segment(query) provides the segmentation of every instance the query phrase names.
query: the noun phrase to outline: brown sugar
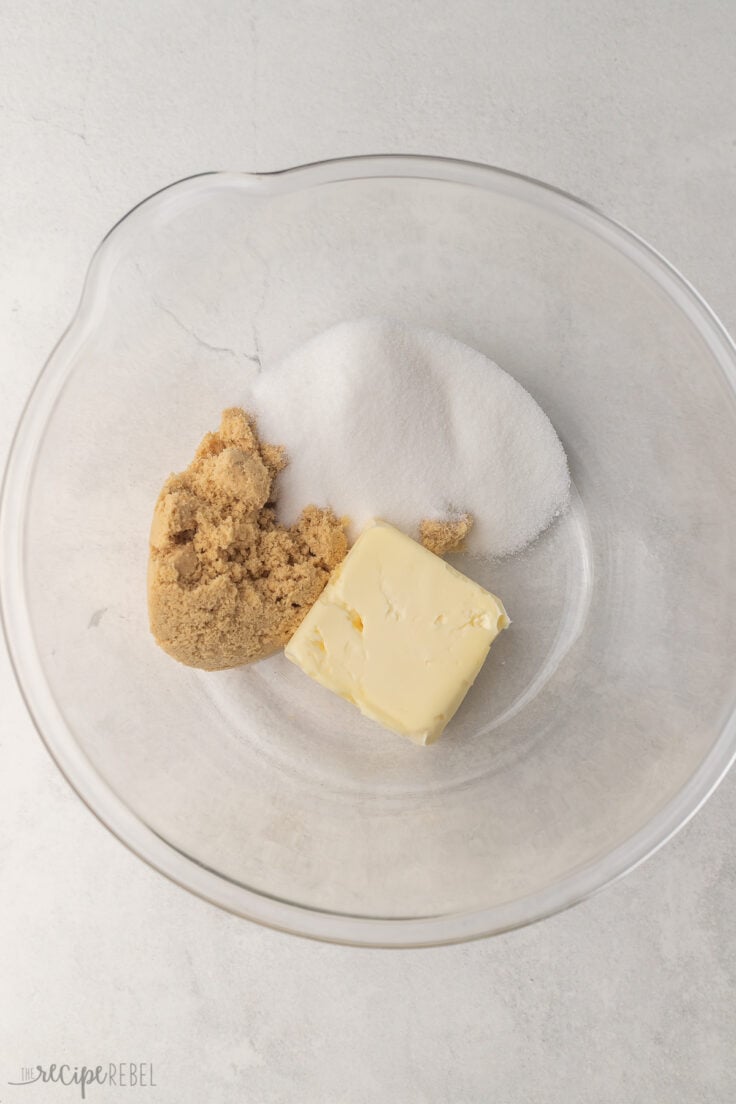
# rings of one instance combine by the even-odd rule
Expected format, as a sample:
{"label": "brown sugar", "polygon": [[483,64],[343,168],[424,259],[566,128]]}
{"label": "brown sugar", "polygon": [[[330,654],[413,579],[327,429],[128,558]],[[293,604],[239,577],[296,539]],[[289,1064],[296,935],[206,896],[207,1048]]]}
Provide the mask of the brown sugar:
{"label": "brown sugar", "polygon": [[420,538],[423,546],[437,555],[441,556],[462,550],[465,540],[473,526],[473,518],[471,514],[466,514],[461,517],[453,519],[426,519],[420,523]]}
{"label": "brown sugar", "polygon": [[168,477],[157,500],[151,529],[148,581],[148,600],[151,631],[162,649],[184,664],[210,670],[233,667],[264,658],[285,645],[323,589],[331,573],[347,553],[346,523],[329,510],[309,505],[289,529],[277,523],[273,503],[273,480],[287,462],[282,448],[259,442],[253,418],[238,407],[223,412],[219,431],[206,434],[187,470]]}

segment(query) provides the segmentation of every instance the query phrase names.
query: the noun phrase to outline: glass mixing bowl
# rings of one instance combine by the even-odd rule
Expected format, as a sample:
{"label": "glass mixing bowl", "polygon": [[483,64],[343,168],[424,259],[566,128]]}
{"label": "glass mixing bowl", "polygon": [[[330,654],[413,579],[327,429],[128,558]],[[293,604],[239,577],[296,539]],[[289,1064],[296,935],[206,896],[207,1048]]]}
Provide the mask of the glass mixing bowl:
{"label": "glass mixing bowl", "polygon": [[[644,242],[581,202],[543,184],[496,169],[445,160],[390,156],[335,161],[264,176],[217,172],[182,181],[143,201],[110,232],[91,262],[79,310],[39,378],[20,425],[6,475],[2,520],[2,606],[12,658],[30,710],[50,752],[79,795],[119,838],[162,873],[220,906],[274,927],[329,940],[391,947],[453,942],[513,928],[570,906],[638,864],[691,816],[724,774],[736,748],[736,358],[727,334],[694,290]],[[572,508],[531,549],[506,561],[455,562],[503,598],[513,619],[444,739],[426,750],[383,731],[317,686],[280,655],[248,668],[210,674],[181,667],[157,649],[148,632],[145,589],[148,532],[153,504],[165,475],[186,465],[203,433],[217,425],[221,408],[241,402],[247,380],[304,339],[344,318],[385,314],[447,332],[488,354],[518,379],[547,411],[567,450],[574,482]]]}

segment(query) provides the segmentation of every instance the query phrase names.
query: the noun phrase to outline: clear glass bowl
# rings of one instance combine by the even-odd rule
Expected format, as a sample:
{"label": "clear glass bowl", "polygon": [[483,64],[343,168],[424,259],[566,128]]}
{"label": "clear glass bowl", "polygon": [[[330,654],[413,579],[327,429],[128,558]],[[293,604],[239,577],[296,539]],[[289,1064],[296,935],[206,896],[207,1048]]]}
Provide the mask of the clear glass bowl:
{"label": "clear glass bowl", "polygon": [[[2,524],[2,595],[7,636],[20,683],[43,740],[78,794],[119,838],[160,871],[218,905],[268,925],[327,940],[388,946],[432,945],[503,931],[564,909],[638,864],[690,817],[721,778],[736,748],[736,361],[733,345],[709,309],[680,275],[637,237],[572,197],[526,178],[474,164],[396,156],[335,161],[263,176],[217,172],[182,181],[145,200],[111,231],[93,258],[77,315],[49,359],[23,415],[6,474]],[[241,402],[246,380],[289,348],[340,319],[385,313],[450,333],[489,355],[519,379],[549,414],[567,449],[576,490],[571,511],[527,552],[504,562],[473,563],[471,573],[502,596],[514,619],[445,738],[423,750],[378,729],[312,683],[280,656],[246,669],[207,674],[181,667],[156,648],[148,632],[145,591],[148,527],[163,477],[186,464],[203,432],[216,425],[222,407]]]}

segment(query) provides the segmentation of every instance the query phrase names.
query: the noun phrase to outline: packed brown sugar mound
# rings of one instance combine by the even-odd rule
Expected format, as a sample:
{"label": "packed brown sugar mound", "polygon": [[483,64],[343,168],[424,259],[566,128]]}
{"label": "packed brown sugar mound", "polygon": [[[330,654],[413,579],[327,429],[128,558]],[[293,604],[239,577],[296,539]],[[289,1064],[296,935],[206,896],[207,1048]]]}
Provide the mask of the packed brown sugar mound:
{"label": "packed brown sugar mound", "polygon": [[452,553],[462,551],[467,537],[473,527],[473,516],[466,514],[458,518],[452,519],[425,519],[420,524],[420,535],[421,543],[430,551],[439,556],[443,556]]}
{"label": "packed brown sugar mound", "polygon": [[347,553],[346,523],[329,510],[309,505],[289,529],[276,522],[272,498],[274,478],[287,462],[282,448],[259,442],[253,420],[239,408],[225,410],[218,432],[206,434],[187,470],[167,478],[157,501],[151,530],[148,586],[150,627],[159,645],[174,658],[188,665],[210,670],[233,667],[264,658],[285,645],[323,589],[331,573]]}

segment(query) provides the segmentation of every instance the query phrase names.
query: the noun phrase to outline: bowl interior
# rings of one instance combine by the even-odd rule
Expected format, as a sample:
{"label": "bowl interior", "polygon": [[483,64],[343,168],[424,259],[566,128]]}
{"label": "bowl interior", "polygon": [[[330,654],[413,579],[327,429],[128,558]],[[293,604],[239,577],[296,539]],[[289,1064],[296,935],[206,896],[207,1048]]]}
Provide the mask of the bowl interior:
{"label": "bowl interior", "polygon": [[[11,490],[17,500],[18,574],[5,598],[10,638],[25,633],[19,672],[32,706],[44,696],[44,736],[61,760],[71,747],[99,783],[91,802],[102,817],[114,801],[154,840],[148,858],[166,869],[165,854],[181,857],[189,886],[268,923],[283,904],[295,930],[307,930],[306,914],[326,914],[314,933],[354,939],[351,918],[400,934],[402,924],[425,922],[432,941],[505,926],[501,918],[531,919],[582,871],[593,872],[592,889],[639,859],[643,836],[719,749],[711,775],[676,815],[683,820],[724,768],[730,748],[718,743],[734,707],[736,634],[736,403],[721,351],[709,337],[707,315],[634,239],[562,196],[501,173],[433,169],[404,167],[263,178],[218,174],[178,184],[133,212],[112,234],[94,260],[78,319],[53,356],[29,415]],[[304,339],[341,319],[384,313],[447,332],[484,352],[515,376],[547,411],[567,450],[575,488],[571,511],[525,553],[503,562],[455,561],[502,597],[513,619],[447,735],[427,750],[385,733],[309,681],[281,655],[247,669],[208,674],[180,667],[157,649],[148,633],[145,596],[147,536],[153,503],[166,474],[183,466],[224,407],[242,402],[249,379]],[[350,512],[350,470],[345,466],[345,500],[334,507]]]}

